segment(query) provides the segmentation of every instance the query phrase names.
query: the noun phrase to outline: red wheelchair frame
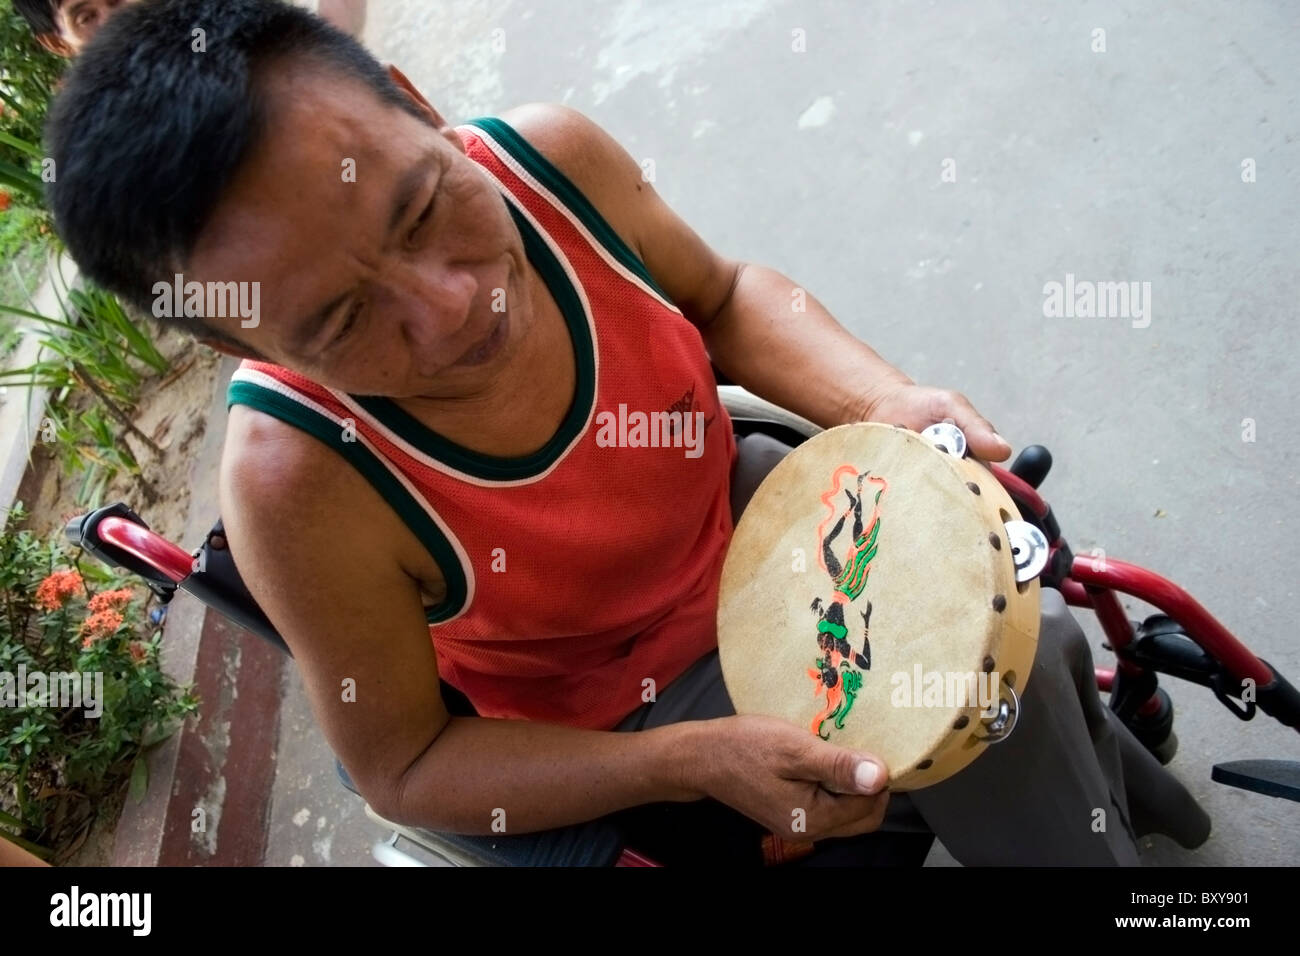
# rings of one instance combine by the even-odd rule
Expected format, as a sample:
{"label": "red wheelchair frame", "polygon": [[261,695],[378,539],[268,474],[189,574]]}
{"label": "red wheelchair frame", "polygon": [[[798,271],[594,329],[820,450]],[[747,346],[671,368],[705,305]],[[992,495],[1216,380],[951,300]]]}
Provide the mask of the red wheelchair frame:
{"label": "red wheelchair frame", "polygon": [[[1238,719],[1251,720],[1259,709],[1300,733],[1300,692],[1270,665],[1252,652],[1185,590],[1155,572],[1102,555],[1073,555],[1049,506],[1035,488],[1050,467],[1050,455],[1040,446],[1032,446],[1021,453],[1011,470],[990,466],[1025,518],[1041,528],[1051,545],[1048,565],[1040,580],[1046,586],[1058,588],[1069,605],[1093,610],[1117,659],[1116,668],[1096,668],[1099,690],[1111,693],[1111,705],[1149,749],[1166,764],[1173,756],[1172,709],[1167,696],[1158,686],[1156,674],[1163,673],[1206,686]],[[1213,780],[1274,796],[1300,801],[1300,761],[1244,761],[1214,766]],[[1121,591],[1163,612],[1136,625],[1126,617],[1117,595]]]}
{"label": "red wheelchair frame", "polygon": [[[1251,720],[1258,709],[1300,732],[1300,692],[1269,664],[1255,655],[1183,589],[1151,571],[1104,556],[1074,555],[1063,538],[1052,510],[1036,489],[1051,467],[1051,455],[1040,445],[1026,448],[1009,470],[990,464],[990,469],[1012,497],[1023,517],[1041,530],[1050,544],[1049,560],[1039,579],[1044,586],[1057,588],[1071,606],[1093,610],[1117,659],[1115,668],[1096,668],[1099,690],[1110,693],[1110,705],[1143,744],[1165,764],[1172,758],[1178,744],[1172,728],[1173,708],[1167,693],[1157,683],[1159,672],[1206,686],[1238,719]],[[179,586],[288,654],[288,649],[242,583],[223,542],[214,548],[214,539],[224,535],[220,521],[194,556],[152,531],[125,505],[119,502],[73,520],[65,531],[70,540],[98,559],[141,576],[164,604]],[[1221,783],[1300,802],[1300,761],[1247,760],[1215,765],[1211,777]],[[1139,624],[1128,620],[1117,596],[1121,591],[1162,611]],[[625,847],[615,866],[654,866],[658,864]],[[208,559],[224,563],[224,570],[207,568]]]}

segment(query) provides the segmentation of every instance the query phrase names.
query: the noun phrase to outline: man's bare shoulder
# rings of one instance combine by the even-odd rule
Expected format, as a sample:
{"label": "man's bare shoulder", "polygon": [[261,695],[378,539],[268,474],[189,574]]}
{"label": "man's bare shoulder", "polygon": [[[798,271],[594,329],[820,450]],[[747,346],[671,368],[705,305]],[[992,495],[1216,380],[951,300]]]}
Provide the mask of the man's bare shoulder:
{"label": "man's bare shoulder", "polygon": [[641,168],[620,144],[598,124],[577,110],[551,103],[530,103],[500,113],[500,118],[513,128],[571,181],[624,240],[640,254],[640,240],[637,227],[653,196],[652,188],[644,180]]}
{"label": "man's bare shoulder", "polygon": [[232,406],[221,463],[221,514],[228,528],[241,526],[261,539],[261,545],[284,557],[295,554],[294,561],[311,561],[313,555],[339,554],[338,543],[346,540],[351,553],[394,559],[392,564],[436,594],[443,577],[420,541],[363,475],[335,450],[289,424],[248,406]]}
{"label": "man's bare shoulder", "polygon": [[228,525],[232,523],[285,542],[274,550],[311,553],[336,552],[337,541],[350,541],[354,548],[370,540],[392,555],[397,564],[426,579],[436,574],[414,536],[360,472],[327,445],[304,432],[265,413],[246,406],[237,405],[231,408],[221,468],[221,508]]}
{"label": "man's bare shoulder", "polygon": [[337,454],[303,431],[264,413],[246,406],[234,405],[230,411],[222,462],[222,505],[273,513],[310,501],[327,501],[339,495],[347,480]]}

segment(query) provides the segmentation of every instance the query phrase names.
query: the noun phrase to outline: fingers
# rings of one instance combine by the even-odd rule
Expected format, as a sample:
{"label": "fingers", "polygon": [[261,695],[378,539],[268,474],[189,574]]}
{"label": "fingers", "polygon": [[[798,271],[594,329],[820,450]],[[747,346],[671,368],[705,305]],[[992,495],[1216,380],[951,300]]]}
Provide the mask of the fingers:
{"label": "fingers", "polygon": [[[793,810],[790,818],[799,824],[786,838],[813,841],[830,838],[853,836],[874,831],[882,824],[889,800],[888,790],[872,795],[836,794],[814,785],[803,800],[804,805]],[[778,826],[789,821],[777,818]]]}
{"label": "fingers", "polygon": [[825,801],[833,801],[834,806],[824,810],[819,807],[810,817],[810,824],[817,827],[817,839],[846,838],[877,831],[883,823],[890,799],[889,790],[872,796],[838,796],[831,794],[822,794]]}
{"label": "fingers", "polygon": [[992,424],[978,413],[966,397],[958,392],[944,391],[942,401],[947,407],[945,414],[934,419],[939,422],[950,416],[966,436],[969,452],[976,457],[988,461],[1002,462],[1010,456],[1011,450],[1009,443],[998,434]]}
{"label": "fingers", "polygon": [[885,789],[888,782],[888,771],[883,762],[871,755],[826,743],[817,739],[810,739],[797,766],[797,771],[801,779],[820,782],[825,789],[835,794],[858,795],[876,794]]}

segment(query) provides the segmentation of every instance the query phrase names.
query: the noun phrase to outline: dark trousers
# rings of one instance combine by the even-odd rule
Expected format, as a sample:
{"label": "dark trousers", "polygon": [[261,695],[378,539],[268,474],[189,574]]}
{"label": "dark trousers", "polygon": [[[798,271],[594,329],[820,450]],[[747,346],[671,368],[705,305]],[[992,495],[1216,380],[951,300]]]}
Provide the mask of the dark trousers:
{"label": "dark trousers", "polygon": [[[1014,732],[953,777],[924,790],[893,794],[882,829],[856,838],[824,841],[796,865],[871,865],[920,863],[936,835],[953,857],[965,865],[1137,865],[1137,837],[1154,832],[1164,833],[1188,848],[1198,846],[1209,836],[1210,820],[1188,790],[1145,749],[1098,696],[1090,645],[1058,591],[1044,588],[1038,648]],[[763,830],[728,807],[708,800],[697,803],[654,805],[628,811],[615,817],[637,849],[668,863],[759,863]],[[634,732],[684,720],[720,718],[734,713],[714,651],[618,725],[618,731]],[[737,519],[762,479],[791,448],[765,435],[738,438],[739,455],[732,483],[732,510]]]}

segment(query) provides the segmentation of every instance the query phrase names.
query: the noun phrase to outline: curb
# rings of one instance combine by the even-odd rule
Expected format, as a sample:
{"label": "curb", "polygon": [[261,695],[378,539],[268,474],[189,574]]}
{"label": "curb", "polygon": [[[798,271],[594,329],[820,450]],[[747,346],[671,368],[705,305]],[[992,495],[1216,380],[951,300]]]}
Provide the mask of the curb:
{"label": "curb", "polygon": [[[29,389],[20,385],[10,385],[0,403],[0,532],[4,529],[22,481],[31,463],[31,450],[38,437],[48,398],[48,388],[38,387]],[[75,284],[79,273],[71,259],[65,255],[60,262],[51,254],[42,280],[37,290],[24,307],[29,311],[52,317],[63,316],[61,300],[66,301],[68,289]],[[12,367],[21,369],[30,366],[38,360],[42,345],[31,320],[23,319],[18,326],[24,331],[22,340],[12,357]],[[56,276],[60,283],[56,289]]]}
{"label": "curb", "polygon": [[[163,649],[163,667],[179,684],[193,684],[201,699],[200,715],[148,755],[149,786],[142,803],[126,802],[116,828],[112,866],[259,866],[263,862],[275,768],[284,655],[183,592],[178,593],[168,613]],[[225,388],[239,361],[223,359],[210,407],[203,442],[190,466],[192,495],[183,544],[199,545],[218,516],[218,474],[226,424]]]}

